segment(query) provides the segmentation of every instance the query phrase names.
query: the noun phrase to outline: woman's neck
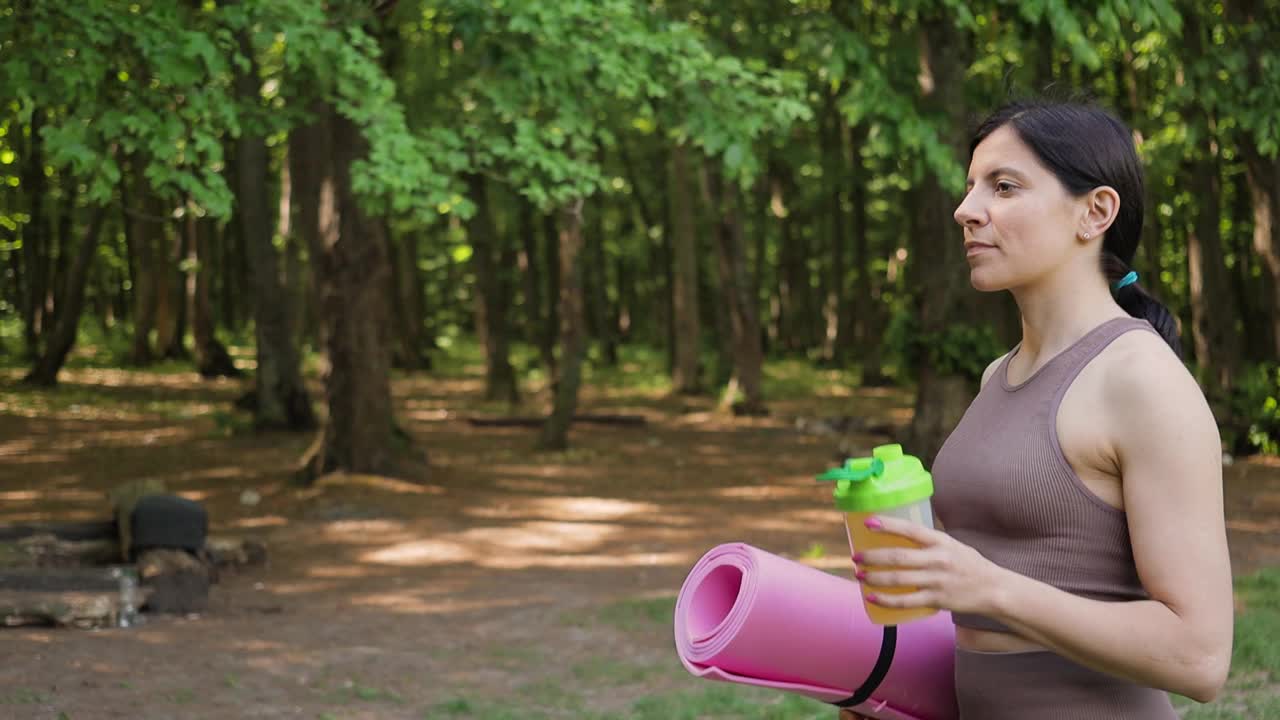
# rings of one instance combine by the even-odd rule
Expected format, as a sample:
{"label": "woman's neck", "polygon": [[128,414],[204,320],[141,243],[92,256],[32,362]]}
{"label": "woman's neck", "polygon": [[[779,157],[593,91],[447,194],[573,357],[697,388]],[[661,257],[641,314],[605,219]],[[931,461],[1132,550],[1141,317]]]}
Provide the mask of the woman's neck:
{"label": "woman's neck", "polygon": [[1042,357],[1051,357],[1064,350],[1101,323],[1116,317],[1124,317],[1128,314],[1116,304],[1104,276],[1099,271],[1084,273],[1059,272],[1046,277],[1032,284],[1012,290],[1022,320],[1022,341],[1019,352],[1033,361]]}

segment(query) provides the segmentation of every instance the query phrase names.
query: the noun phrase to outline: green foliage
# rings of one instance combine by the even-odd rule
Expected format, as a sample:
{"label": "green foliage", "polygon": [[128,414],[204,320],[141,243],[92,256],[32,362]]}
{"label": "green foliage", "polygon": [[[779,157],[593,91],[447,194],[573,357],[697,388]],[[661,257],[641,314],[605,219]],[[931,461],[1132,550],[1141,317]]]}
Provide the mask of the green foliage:
{"label": "green foliage", "polygon": [[1238,450],[1246,448],[1269,454],[1280,453],[1280,366],[1275,363],[1262,363],[1251,367],[1238,377],[1230,398],[1231,431],[1240,433],[1240,437],[1226,437],[1228,446]]}
{"label": "green foliage", "polygon": [[497,174],[543,210],[617,188],[602,168],[603,153],[619,144],[623,133],[659,125],[680,139],[689,139],[708,155],[720,159],[728,175],[745,181],[760,171],[754,146],[768,135],[785,132],[793,122],[810,116],[801,96],[802,84],[794,74],[749,66],[737,58],[712,52],[701,33],[689,25],[625,0],[584,3],[493,3],[476,0],[459,0],[439,6],[462,54],[450,60],[466,69],[452,90],[458,109],[441,119],[463,139],[474,170]]}
{"label": "green foliage", "polygon": [[[393,82],[382,63],[382,48],[371,30],[379,21],[370,16],[368,4],[344,2],[327,9],[321,4],[302,0],[260,0],[246,4],[245,12],[233,25],[265,27],[283,38],[281,77],[294,104],[290,116],[296,123],[310,120],[303,109],[311,98],[332,102],[337,111],[356,124],[368,145],[368,154],[352,166],[352,185],[369,213],[408,215],[425,224],[450,211],[468,215],[473,209],[461,194],[455,178],[467,163],[460,135],[442,126],[411,132]],[[345,15],[346,22],[333,23],[333,14]]]}
{"label": "green foliage", "polygon": [[991,324],[953,323],[941,331],[930,333],[922,332],[916,316],[901,310],[892,318],[884,340],[885,346],[903,368],[914,368],[925,361],[944,374],[960,375],[976,383],[980,381],[984,371],[990,363],[1008,350],[1000,342]]}
{"label": "green foliage", "polygon": [[42,131],[48,163],[83,180],[89,202],[105,203],[112,197],[122,174],[121,163],[128,156],[144,158],[146,178],[162,194],[189,194],[216,215],[229,215],[232,198],[219,173],[223,164],[221,134],[235,125],[236,111],[220,79],[228,70],[228,39],[215,33],[209,12],[174,3],[125,3],[96,0],[85,3],[25,3],[21,12],[0,13],[0,37],[12,38],[0,67],[0,85],[10,89],[24,123],[37,111],[51,116]]}

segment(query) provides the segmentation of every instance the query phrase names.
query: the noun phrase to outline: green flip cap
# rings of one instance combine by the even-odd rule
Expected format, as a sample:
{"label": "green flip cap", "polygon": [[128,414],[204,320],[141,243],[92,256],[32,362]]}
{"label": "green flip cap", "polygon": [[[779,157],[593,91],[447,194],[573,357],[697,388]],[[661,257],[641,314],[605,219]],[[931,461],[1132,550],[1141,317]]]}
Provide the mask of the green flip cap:
{"label": "green flip cap", "polygon": [[931,475],[926,471],[918,458],[904,454],[900,444],[892,444],[875,447],[871,458],[849,458],[843,466],[831,469],[815,477],[819,481],[835,481],[833,494],[837,508],[846,512],[874,512],[905,505],[931,497],[933,490]]}

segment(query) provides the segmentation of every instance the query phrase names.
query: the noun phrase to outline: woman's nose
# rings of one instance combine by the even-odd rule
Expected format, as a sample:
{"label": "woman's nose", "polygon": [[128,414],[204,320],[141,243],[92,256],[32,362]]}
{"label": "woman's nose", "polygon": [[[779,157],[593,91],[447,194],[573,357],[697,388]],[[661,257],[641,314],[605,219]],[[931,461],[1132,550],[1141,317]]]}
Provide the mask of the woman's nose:
{"label": "woman's nose", "polygon": [[985,221],[985,213],[982,212],[974,192],[970,191],[966,195],[953,214],[955,221],[959,224],[966,227],[980,227]]}

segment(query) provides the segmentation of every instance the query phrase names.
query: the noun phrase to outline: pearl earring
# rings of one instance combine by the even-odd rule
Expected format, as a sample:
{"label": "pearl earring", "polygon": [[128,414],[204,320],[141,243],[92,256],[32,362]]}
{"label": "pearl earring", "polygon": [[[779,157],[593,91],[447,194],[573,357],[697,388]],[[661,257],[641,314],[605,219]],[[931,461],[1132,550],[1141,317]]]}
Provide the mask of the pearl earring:
{"label": "pearl earring", "polygon": [[1086,231],[1082,237],[1086,240],[1090,239],[1091,235],[1091,233],[1087,232]]}

